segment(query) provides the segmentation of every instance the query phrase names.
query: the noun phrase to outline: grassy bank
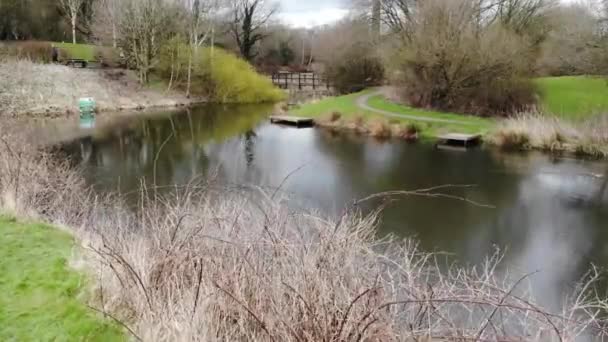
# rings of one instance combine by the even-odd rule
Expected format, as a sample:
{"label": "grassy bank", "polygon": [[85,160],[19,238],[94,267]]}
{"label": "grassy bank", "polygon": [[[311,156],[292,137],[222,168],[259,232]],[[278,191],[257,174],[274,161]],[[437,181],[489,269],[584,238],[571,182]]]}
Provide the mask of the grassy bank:
{"label": "grassy bank", "polygon": [[595,115],[608,113],[608,82],[606,78],[587,76],[570,76],[566,77],[552,77],[540,78],[535,80],[540,92],[541,106],[541,111],[568,120],[581,120]]}
{"label": "grassy bank", "polygon": [[535,82],[539,89],[540,102],[539,107],[541,113],[526,113],[501,121],[487,138],[490,142],[509,149],[537,149],[554,152],[567,152],[583,156],[608,157],[608,89],[608,84],[605,78],[586,76],[569,76],[567,77],[549,77],[536,79]]}
{"label": "grassy bank", "polygon": [[[379,132],[381,136],[399,135],[403,131],[417,131],[422,138],[433,138],[444,132],[475,133],[484,135],[486,142],[511,149],[538,149],[555,152],[569,152],[581,155],[600,157],[608,156],[608,120],[600,114],[608,113],[608,84],[605,79],[596,77],[579,76],[575,77],[553,77],[541,78],[534,80],[538,87],[541,113],[521,114],[508,119],[494,119],[419,109],[392,102],[382,95],[371,96],[366,103],[371,109],[398,114],[417,117],[418,119],[388,117],[372,110],[362,109],[356,100],[374,90],[366,90],[359,93],[335,97],[330,97],[314,103],[306,104],[292,111],[294,115],[313,117],[319,121],[321,126],[326,126],[335,129],[356,130],[362,133]],[[426,122],[425,119],[451,120],[458,123],[446,123]]]}
{"label": "grassy bank", "polygon": [[42,224],[20,222],[6,216],[0,216],[0,282],[0,340],[7,341],[59,340],[114,341],[124,340],[121,331],[86,306],[81,299],[85,278],[68,267],[68,262],[74,242],[69,234]]}
{"label": "grassy bank", "polygon": [[[414,126],[422,138],[431,138],[443,133],[451,132],[468,133],[478,133],[483,134],[491,129],[494,120],[471,116],[459,115],[459,114],[417,109],[404,105],[391,102],[384,96],[379,94],[371,97],[366,104],[374,109],[393,113],[419,117],[419,120],[408,118],[388,117],[373,111],[361,108],[357,103],[357,98],[370,93],[374,90],[366,90],[361,92],[342,96],[325,98],[317,102],[303,105],[290,112],[294,115],[312,117],[321,121],[326,120],[333,113],[339,113],[340,118],[333,123],[337,126],[348,127],[360,126],[364,129],[369,126],[383,124],[387,126],[399,125],[406,129]],[[434,119],[455,121],[454,123],[434,122],[425,121],[425,119]]]}

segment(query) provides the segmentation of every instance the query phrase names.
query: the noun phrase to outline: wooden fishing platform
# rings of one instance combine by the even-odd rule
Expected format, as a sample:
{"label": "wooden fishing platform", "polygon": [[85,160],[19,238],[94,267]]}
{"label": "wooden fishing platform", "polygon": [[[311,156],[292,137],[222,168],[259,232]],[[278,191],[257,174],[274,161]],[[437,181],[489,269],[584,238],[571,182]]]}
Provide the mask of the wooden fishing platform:
{"label": "wooden fishing platform", "polygon": [[310,127],[314,126],[314,121],[312,118],[308,118],[292,116],[276,115],[270,116],[270,122],[274,124],[278,124],[294,126],[299,127]]}
{"label": "wooden fishing platform", "polygon": [[478,145],[481,141],[481,134],[473,134],[451,133],[447,133],[437,137],[441,144],[450,145],[455,145],[467,147],[474,146]]}

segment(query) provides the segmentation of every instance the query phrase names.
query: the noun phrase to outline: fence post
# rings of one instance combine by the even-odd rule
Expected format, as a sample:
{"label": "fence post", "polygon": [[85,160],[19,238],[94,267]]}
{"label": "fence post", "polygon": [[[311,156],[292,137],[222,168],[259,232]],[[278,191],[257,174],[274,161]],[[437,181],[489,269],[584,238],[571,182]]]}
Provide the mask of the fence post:
{"label": "fence post", "polygon": [[300,91],[302,89],[301,78],[301,72],[299,72],[298,75],[298,87]]}
{"label": "fence post", "polygon": [[317,89],[315,87],[315,73],[313,73],[312,76],[312,86],[313,90]]}

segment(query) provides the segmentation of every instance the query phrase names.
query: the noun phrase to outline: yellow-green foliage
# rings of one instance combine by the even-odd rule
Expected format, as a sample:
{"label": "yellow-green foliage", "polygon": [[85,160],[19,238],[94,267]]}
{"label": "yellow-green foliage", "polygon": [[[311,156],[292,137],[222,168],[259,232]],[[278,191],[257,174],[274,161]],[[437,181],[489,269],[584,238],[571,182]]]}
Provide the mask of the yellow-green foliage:
{"label": "yellow-green foliage", "polygon": [[[193,95],[207,96],[211,102],[226,103],[249,103],[276,102],[282,100],[285,94],[274,86],[269,78],[257,73],[250,64],[234,55],[220,48],[201,48],[193,52],[191,84],[190,90]],[[162,77],[170,80],[173,85],[182,89],[187,88],[187,79],[189,60],[189,47],[183,44],[172,43],[167,45],[161,56],[161,62],[158,69]]]}

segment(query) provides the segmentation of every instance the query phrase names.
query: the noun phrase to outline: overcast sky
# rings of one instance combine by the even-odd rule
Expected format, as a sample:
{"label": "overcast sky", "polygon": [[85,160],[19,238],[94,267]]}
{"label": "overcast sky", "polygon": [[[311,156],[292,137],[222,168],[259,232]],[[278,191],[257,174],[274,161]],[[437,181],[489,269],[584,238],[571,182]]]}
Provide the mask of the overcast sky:
{"label": "overcast sky", "polygon": [[330,23],[339,20],[349,12],[342,3],[349,0],[279,0],[281,8],[281,19],[288,24],[297,27],[310,27]]}
{"label": "overcast sky", "polygon": [[[344,17],[348,12],[346,4],[351,0],[279,0],[281,11],[280,18],[285,23],[295,27],[304,27],[309,28],[314,26],[326,24],[334,22]],[[560,0],[564,2],[574,2],[578,0]]]}

